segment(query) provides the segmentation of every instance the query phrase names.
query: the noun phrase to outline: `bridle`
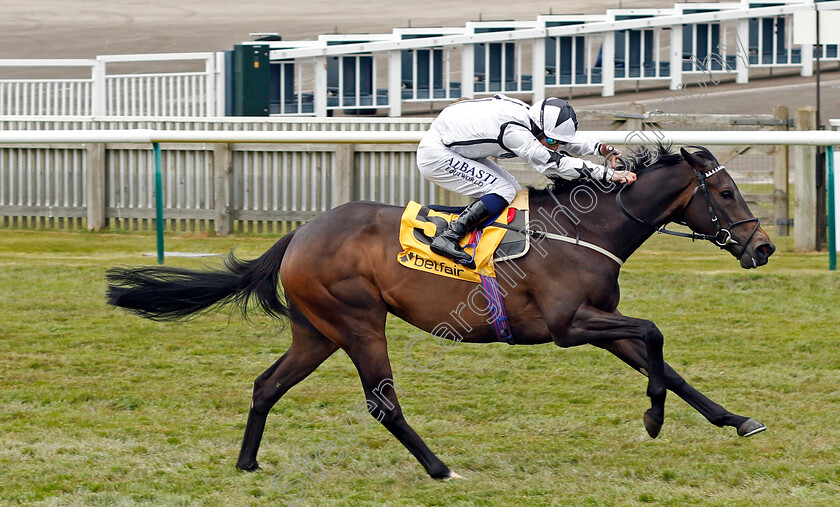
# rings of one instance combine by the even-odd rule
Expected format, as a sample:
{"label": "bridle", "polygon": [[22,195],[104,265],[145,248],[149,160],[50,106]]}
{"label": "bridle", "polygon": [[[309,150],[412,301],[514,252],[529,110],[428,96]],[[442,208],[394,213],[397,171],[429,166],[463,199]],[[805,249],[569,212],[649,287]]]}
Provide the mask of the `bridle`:
{"label": "bridle", "polygon": [[[692,167],[697,181],[691,197],[685,207],[686,210],[700,189],[705,199],[710,219],[717,229],[716,233],[712,235],[694,232],[688,233],[666,229],[667,223],[657,227],[633,215],[624,205],[621,199],[621,193],[628,185],[622,186],[616,194],[616,200],[622,212],[634,221],[651,229],[655,229],[658,233],[689,238],[693,241],[698,239],[711,241],[722,249],[730,245],[739,243],[733,239],[730,230],[736,226],[755,221],[755,226],[750,234],[736,258],[741,258],[745,252],[748,245],[760,227],[760,219],[756,217],[732,222],[725,210],[714,202],[706,184],[706,179],[717,173],[725,170],[724,165],[718,164],[715,168],[704,173]],[[727,228],[722,226],[714,209],[717,208],[728,224]],[[682,220],[674,222],[688,227],[686,221]]]}

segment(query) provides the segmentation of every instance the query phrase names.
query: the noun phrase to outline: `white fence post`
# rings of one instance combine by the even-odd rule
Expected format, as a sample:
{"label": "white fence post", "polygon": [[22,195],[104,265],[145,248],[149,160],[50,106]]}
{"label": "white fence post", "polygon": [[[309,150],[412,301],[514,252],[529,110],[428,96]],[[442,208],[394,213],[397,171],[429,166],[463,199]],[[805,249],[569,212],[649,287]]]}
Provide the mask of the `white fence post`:
{"label": "white fence post", "polygon": [[215,74],[213,78],[215,82],[215,96],[211,99],[215,101],[215,116],[225,116],[226,100],[226,77],[225,52],[217,52],[215,55]]}
{"label": "white fence post", "polygon": [[683,29],[682,25],[673,25],[671,28],[670,43],[670,90],[679,90],[682,86],[682,69],[683,47]]}
{"label": "white fence post", "polygon": [[[542,37],[533,39],[532,64],[532,104],[545,98],[545,78],[546,68],[545,64],[546,52],[546,41],[545,37]],[[573,72],[573,82],[574,80],[574,70]]]}
{"label": "white fence post", "polygon": [[615,31],[609,31],[604,33],[602,48],[602,57],[601,61],[602,75],[602,96],[609,97],[615,94]]}
{"label": "white fence post", "polygon": [[92,69],[92,81],[91,114],[94,116],[104,116],[108,114],[106,108],[107,104],[106,98],[107,94],[106,77],[106,63],[98,57]]}
{"label": "white fence post", "polygon": [[737,21],[736,30],[736,83],[743,84],[748,83],[749,79],[749,19],[741,19]]}
{"label": "white fence post", "polygon": [[216,102],[216,95],[215,54],[211,54],[205,61],[205,72],[206,76],[204,104],[205,116],[212,117],[216,116],[215,106]]}
{"label": "white fence post", "polygon": [[351,144],[338,144],[335,149],[333,160],[330,202],[330,206],[334,208],[342,204],[352,201],[353,197],[355,166],[355,145]]}
{"label": "white fence post", "polygon": [[[796,146],[795,150],[794,183],[795,200],[794,215],[794,245],[795,251],[814,251],[817,247],[817,206],[816,183],[816,149],[812,146]],[[796,110],[795,127],[798,130],[814,130],[816,126],[816,109],[810,105]]]}
{"label": "white fence post", "polygon": [[87,157],[86,179],[85,184],[87,229],[93,231],[99,231],[105,227],[106,215],[105,211],[106,203],[105,143],[91,143],[86,145]]}
{"label": "white fence post", "polygon": [[388,83],[389,117],[397,117],[401,116],[402,89],[402,55],[400,50],[391,50],[388,54]]}
{"label": "white fence post", "polygon": [[471,99],[475,97],[474,88],[475,69],[474,66],[474,48],[473,44],[463,44],[461,47],[461,97]]}
{"label": "white fence post", "polygon": [[801,76],[808,77],[813,76],[814,66],[814,60],[813,56],[814,52],[814,45],[810,44],[803,44],[800,46],[802,67],[801,72]]}
{"label": "white fence post", "polygon": [[[775,233],[779,236],[789,236],[789,195],[788,191],[789,183],[789,150],[787,145],[778,145],[773,154],[774,178],[774,207]],[[774,119],[788,121],[789,117],[789,112],[787,106],[776,106],[773,111]],[[788,125],[786,124],[776,126],[774,130],[781,131],[789,131]]]}
{"label": "white fence post", "polygon": [[328,84],[327,73],[327,60],[325,56],[315,57],[314,72],[314,95],[313,99],[314,115],[317,117],[327,117],[327,88]]}
{"label": "white fence post", "polygon": [[222,236],[229,235],[233,229],[232,212],[233,208],[232,197],[232,154],[229,143],[215,143],[213,149],[214,204],[215,204],[214,224],[215,234]]}

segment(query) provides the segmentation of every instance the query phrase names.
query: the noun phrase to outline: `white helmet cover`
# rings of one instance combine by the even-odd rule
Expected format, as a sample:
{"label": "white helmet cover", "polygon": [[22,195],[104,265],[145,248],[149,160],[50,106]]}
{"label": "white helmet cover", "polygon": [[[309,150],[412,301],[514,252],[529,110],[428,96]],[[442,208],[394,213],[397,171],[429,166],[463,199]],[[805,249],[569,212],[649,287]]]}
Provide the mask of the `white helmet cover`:
{"label": "white helmet cover", "polygon": [[558,98],[550,97],[533,104],[529,109],[529,116],[536,126],[543,132],[546,137],[564,142],[569,142],[573,140],[577,131],[578,123],[574,110],[570,104],[564,100]]}

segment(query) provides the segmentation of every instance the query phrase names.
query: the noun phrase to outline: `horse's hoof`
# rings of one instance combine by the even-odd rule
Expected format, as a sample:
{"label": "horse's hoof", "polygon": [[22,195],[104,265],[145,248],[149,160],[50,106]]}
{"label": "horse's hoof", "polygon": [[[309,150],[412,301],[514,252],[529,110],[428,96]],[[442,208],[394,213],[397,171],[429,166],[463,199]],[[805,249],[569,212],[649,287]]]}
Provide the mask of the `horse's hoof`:
{"label": "horse's hoof", "polygon": [[429,472],[431,477],[436,480],[444,481],[448,481],[452,479],[463,479],[462,476],[454,472],[450,469],[444,465],[442,468],[437,468]]}
{"label": "horse's hoof", "polygon": [[450,471],[449,476],[443,478],[442,480],[444,481],[448,481],[454,479],[464,479],[464,477],[452,471]]}
{"label": "horse's hoof", "polygon": [[662,428],[663,422],[655,420],[653,416],[650,415],[650,409],[644,413],[643,421],[646,429],[650,437],[654,439],[657,438]]}
{"label": "horse's hoof", "polygon": [[250,472],[256,471],[261,469],[258,463],[259,462],[254,461],[245,465],[241,465],[237,464],[237,468],[241,470],[241,471]]}
{"label": "horse's hoof", "polygon": [[738,435],[744,437],[748,437],[756,434],[766,430],[766,426],[762,423],[750,418],[739,426],[737,430]]}

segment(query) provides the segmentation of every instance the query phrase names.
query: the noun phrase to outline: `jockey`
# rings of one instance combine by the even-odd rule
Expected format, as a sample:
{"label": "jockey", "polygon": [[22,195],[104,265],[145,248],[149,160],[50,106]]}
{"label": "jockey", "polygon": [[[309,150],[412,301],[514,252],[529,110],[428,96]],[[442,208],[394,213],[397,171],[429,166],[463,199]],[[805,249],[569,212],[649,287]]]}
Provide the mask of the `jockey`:
{"label": "jockey", "polygon": [[[600,180],[632,184],[637,175],[628,171],[615,172],[616,160],[622,155],[610,145],[576,135],[578,123],[574,110],[565,100],[549,97],[530,106],[519,100],[499,94],[492,97],[458,102],[443,109],[421,141],[417,151],[417,163],[422,176],[448,190],[477,199],[431,241],[431,251],[467,264],[472,258],[459,247],[460,240],[488,219],[497,215],[510,204],[521,187],[511,174],[493,161],[489,157],[506,158],[520,157],[541,174],[572,180],[587,176]],[[590,163],[569,154],[582,156],[598,154],[610,160],[610,167]]]}

